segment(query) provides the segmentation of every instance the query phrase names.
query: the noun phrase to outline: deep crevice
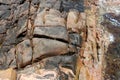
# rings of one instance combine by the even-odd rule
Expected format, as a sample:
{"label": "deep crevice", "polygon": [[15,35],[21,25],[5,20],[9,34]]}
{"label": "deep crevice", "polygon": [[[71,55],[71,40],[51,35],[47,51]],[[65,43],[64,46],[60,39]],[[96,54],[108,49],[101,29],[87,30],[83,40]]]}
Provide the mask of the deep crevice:
{"label": "deep crevice", "polygon": [[21,0],[19,4],[20,4],[20,5],[25,3],[26,0]]}
{"label": "deep crevice", "polygon": [[32,37],[37,38],[43,38],[48,39],[55,40],[65,43],[69,44],[69,42],[63,39],[50,37],[45,35],[38,35],[36,34]]}
{"label": "deep crevice", "polygon": [[0,5],[8,5],[10,4],[2,3],[0,1]]}
{"label": "deep crevice", "polygon": [[18,35],[17,34],[17,38],[25,37],[26,35],[26,31],[24,31],[24,32]]}

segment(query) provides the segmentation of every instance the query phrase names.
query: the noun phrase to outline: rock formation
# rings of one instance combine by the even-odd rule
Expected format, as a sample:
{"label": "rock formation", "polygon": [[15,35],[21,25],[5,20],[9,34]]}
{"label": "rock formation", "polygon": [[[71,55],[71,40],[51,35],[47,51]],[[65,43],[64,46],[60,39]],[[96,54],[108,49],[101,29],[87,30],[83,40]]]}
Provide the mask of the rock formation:
{"label": "rock formation", "polygon": [[[120,1],[104,0],[0,0],[0,76],[0,80],[120,80],[120,71],[119,73],[120,68],[119,59],[119,41],[120,15],[120,11],[119,4],[120,6]],[[7,78],[4,78],[6,74]]]}

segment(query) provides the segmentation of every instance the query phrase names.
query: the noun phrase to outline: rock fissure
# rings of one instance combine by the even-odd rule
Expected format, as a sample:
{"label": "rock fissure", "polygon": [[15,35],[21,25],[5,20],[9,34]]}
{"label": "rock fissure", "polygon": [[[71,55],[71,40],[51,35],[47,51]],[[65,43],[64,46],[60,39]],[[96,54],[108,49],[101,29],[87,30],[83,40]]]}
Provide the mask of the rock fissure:
{"label": "rock fissure", "polygon": [[[0,79],[5,76],[9,80],[16,80],[16,73],[17,75],[17,80],[39,80],[37,79],[44,80],[48,79],[51,80],[108,80],[106,79],[113,80],[118,80],[119,78],[119,38],[120,37],[119,32],[119,12],[120,12],[118,7],[119,2],[108,0],[51,0],[0,0],[0,69],[9,69],[1,71],[0,72]],[[12,74],[12,71],[14,76],[8,76]],[[17,73],[14,72],[16,68]],[[6,74],[3,74],[5,71]]]}

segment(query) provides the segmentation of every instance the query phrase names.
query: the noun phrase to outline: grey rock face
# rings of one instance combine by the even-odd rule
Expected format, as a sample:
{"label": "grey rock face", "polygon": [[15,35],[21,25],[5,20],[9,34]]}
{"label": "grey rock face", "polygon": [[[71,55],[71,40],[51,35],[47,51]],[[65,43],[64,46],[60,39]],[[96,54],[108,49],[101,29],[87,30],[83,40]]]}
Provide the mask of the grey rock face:
{"label": "grey rock face", "polygon": [[0,34],[5,33],[6,33],[6,27],[3,25],[1,25],[0,28]]}
{"label": "grey rock face", "polygon": [[44,39],[40,38],[42,39],[37,38],[33,38],[33,42],[34,50],[33,59],[35,59],[41,57],[42,59],[42,56],[45,57],[57,55],[66,54],[68,51],[68,45],[62,42],[54,40],[48,39]]}
{"label": "grey rock face", "polygon": [[46,26],[42,27],[43,26],[39,27],[35,27],[33,35],[40,36],[45,36],[50,37],[56,39],[62,39],[68,41],[68,35],[66,27],[58,26],[54,26],[50,27],[48,26],[44,27]]}
{"label": "grey rock face", "polygon": [[41,4],[40,7],[43,8],[52,8],[58,10],[60,10],[62,5],[62,0],[40,0]]}
{"label": "grey rock face", "polygon": [[70,43],[76,46],[80,46],[80,45],[82,41],[82,39],[80,35],[76,33],[71,33],[69,34],[70,42]]}
{"label": "grey rock face", "polygon": [[77,55],[63,55],[59,56],[56,56],[44,59],[42,60],[45,61],[44,69],[45,68],[46,69],[50,69],[59,68],[59,66],[62,66],[73,70],[74,73],[75,71],[75,67],[76,63],[75,62],[77,58]]}
{"label": "grey rock face", "polygon": [[8,68],[9,66],[13,68],[16,68],[17,66],[16,60],[15,56],[16,58],[15,53],[15,48],[14,48],[10,49],[10,51],[5,55],[7,55],[6,60],[7,58],[6,63]]}
{"label": "grey rock face", "polygon": [[19,43],[16,47],[16,54],[17,62],[17,66],[20,67],[24,66],[29,63],[32,59],[32,50],[30,42],[30,40],[24,40],[23,42]]}
{"label": "grey rock face", "polygon": [[62,6],[61,7],[63,11],[67,11],[67,12],[71,9],[75,9],[81,12],[85,11],[84,10],[84,6],[81,4],[84,4],[84,1],[82,0],[74,0],[76,1],[72,0],[62,0]]}

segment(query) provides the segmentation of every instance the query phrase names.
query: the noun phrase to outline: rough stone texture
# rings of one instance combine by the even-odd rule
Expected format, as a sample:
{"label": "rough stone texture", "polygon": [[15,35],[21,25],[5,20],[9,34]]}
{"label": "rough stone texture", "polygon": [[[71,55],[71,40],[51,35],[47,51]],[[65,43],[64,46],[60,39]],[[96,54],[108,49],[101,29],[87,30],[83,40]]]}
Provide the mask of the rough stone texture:
{"label": "rough stone texture", "polygon": [[99,12],[100,14],[101,26],[105,28],[105,29],[108,34],[108,40],[104,40],[108,43],[104,46],[106,47],[104,58],[105,56],[104,63],[105,61],[104,66],[105,64],[104,68],[105,72],[104,73],[104,79],[107,80],[107,79],[110,80],[118,80],[120,79],[119,75],[120,77],[119,70],[120,70],[119,57],[120,56],[119,53],[120,53],[119,50],[119,45],[120,41],[119,36],[120,18],[120,1],[118,0],[107,0],[109,1],[105,0],[106,1],[100,0],[100,2],[99,2],[101,9],[100,7],[100,12]]}
{"label": "rough stone texture", "polygon": [[68,14],[67,21],[67,27],[68,29],[78,27],[76,25],[78,21],[79,17],[77,16],[79,16],[79,12],[76,10],[72,11],[71,10]]}
{"label": "rough stone texture", "polygon": [[26,74],[20,74],[19,80],[29,80],[27,79],[32,80],[59,80],[59,75],[57,71],[55,70],[51,70],[39,69],[41,70],[37,70],[36,73]]}
{"label": "rough stone texture", "polygon": [[50,26],[58,25],[65,26],[65,22],[64,18],[60,17],[63,15],[58,11],[53,9],[50,9],[48,13],[49,14],[46,14],[44,18],[45,20],[45,25],[52,25]]}
{"label": "rough stone texture", "polygon": [[43,55],[43,58],[46,57],[50,56],[54,55],[52,56],[56,55],[65,54],[69,52],[68,49],[68,44],[65,44],[65,43],[54,40],[48,39],[44,39],[40,38],[42,39],[37,38],[33,38],[33,42],[34,50],[33,59],[40,58],[42,58]]}
{"label": "rough stone texture", "polygon": [[39,26],[44,25],[44,21],[45,23],[44,18],[44,17],[46,13],[46,9],[45,9],[41,11],[39,11],[38,10],[37,15],[35,19],[34,26]]}
{"label": "rough stone texture", "polygon": [[120,78],[119,69],[120,71],[119,58],[119,31],[120,21],[119,17],[120,11],[119,4],[120,2],[117,0],[63,0],[0,0],[0,69],[5,69],[11,67],[17,69],[17,72],[22,76],[18,76],[18,80],[26,79],[27,80],[40,78],[40,79],[61,80],[108,80],[106,79],[113,80],[119,80]]}
{"label": "rough stone texture", "polygon": [[58,25],[65,26],[65,21],[63,17],[62,19],[62,12],[61,14],[58,10],[52,9],[48,9],[46,8],[41,11],[41,9],[37,14],[37,16],[35,20],[35,24],[34,22],[35,26],[37,26],[46,25],[47,27],[47,25],[52,26]]}
{"label": "rough stone texture", "polygon": [[6,58],[8,59],[6,61],[7,67],[11,66],[9,67],[15,68],[16,67],[16,63],[15,52],[15,48],[14,48],[10,49],[10,51],[8,53]]}
{"label": "rough stone texture", "polygon": [[70,43],[76,46],[79,46],[79,48],[82,41],[82,38],[79,34],[75,33],[69,33],[69,37]]}
{"label": "rough stone texture", "polygon": [[69,11],[71,9],[75,9],[79,11],[79,12],[83,12],[84,10],[84,5],[81,4],[84,4],[84,0],[74,0],[76,1],[70,0],[62,0],[62,6],[61,7],[63,11]]}
{"label": "rough stone texture", "polygon": [[[119,42],[120,38],[119,40],[119,33],[118,35],[120,28],[119,30],[119,25],[116,25],[115,22],[111,22],[110,20],[105,20],[107,19],[105,16],[105,19],[103,23],[102,24],[105,28],[106,26],[107,31],[112,34],[112,35],[111,39],[114,39],[109,41],[111,41],[111,44],[109,44],[108,49],[105,54],[106,54],[105,59],[106,61],[106,68],[105,71],[106,69],[105,79],[114,79],[119,80],[120,79],[119,75],[120,77],[119,70],[120,70],[119,57],[120,56],[119,53],[120,53],[119,50],[119,46],[120,40]],[[115,20],[118,20],[119,22],[120,16],[116,16],[115,14],[112,15],[110,14],[107,15],[111,15],[110,19],[111,18]],[[109,65],[109,68],[107,68],[108,67]]]}
{"label": "rough stone texture", "polygon": [[[82,46],[83,52],[80,53],[83,58],[83,62],[84,64],[79,65],[80,68],[80,74],[77,76],[79,76],[79,80],[83,80],[81,79],[88,80],[102,80],[102,71],[101,73],[102,66],[101,68],[102,64],[101,65],[102,61],[101,59],[100,61],[101,56],[98,56],[98,54],[100,55],[103,53],[99,53],[98,50],[99,49],[99,51],[102,51],[101,47],[99,48],[97,48],[97,44],[98,45],[100,44],[96,41],[102,42],[95,37],[98,36],[98,37],[100,36],[95,34],[97,34],[97,19],[96,15],[97,9],[96,5],[94,5],[91,3],[86,3],[86,4],[87,7],[91,7],[91,9],[87,9],[85,10],[87,18],[86,16],[86,25],[85,23],[86,27],[85,25],[86,29],[85,32],[83,34],[83,40],[82,44],[83,44]],[[79,59],[79,64],[80,64],[81,59],[80,61]],[[92,2],[91,0],[90,2]],[[91,5],[88,5],[89,4]],[[83,77],[84,76],[86,77]]]}
{"label": "rough stone texture", "polygon": [[68,35],[66,27],[58,26],[49,27],[49,26],[44,27],[40,26],[42,27],[35,27],[33,35],[38,36],[43,36],[50,37],[56,39],[62,39],[68,41]]}
{"label": "rough stone texture", "polygon": [[1,71],[0,72],[0,80],[16,80],[17,75],[15,70],[14,70],[11,68],[9,68],[9,69]]}
{"label": "rough stone texture", "polygon": [[30,40],[24,40],[23,42],[19,43],[16,47],[16,52],[17,66],[20,67],[21,67],[29,63],[32,59],[32,50]]}
{"label": "rough stone texture", "polygon": [[99,6],[100,6],[102,11],[99,12],[106,13],[114,13],[119,15],[120,13],[120,7],[119,9],[120,5],[120,1],[118,0],[107,0],[103,1],[105,0],[100,0],[99,2]]}

